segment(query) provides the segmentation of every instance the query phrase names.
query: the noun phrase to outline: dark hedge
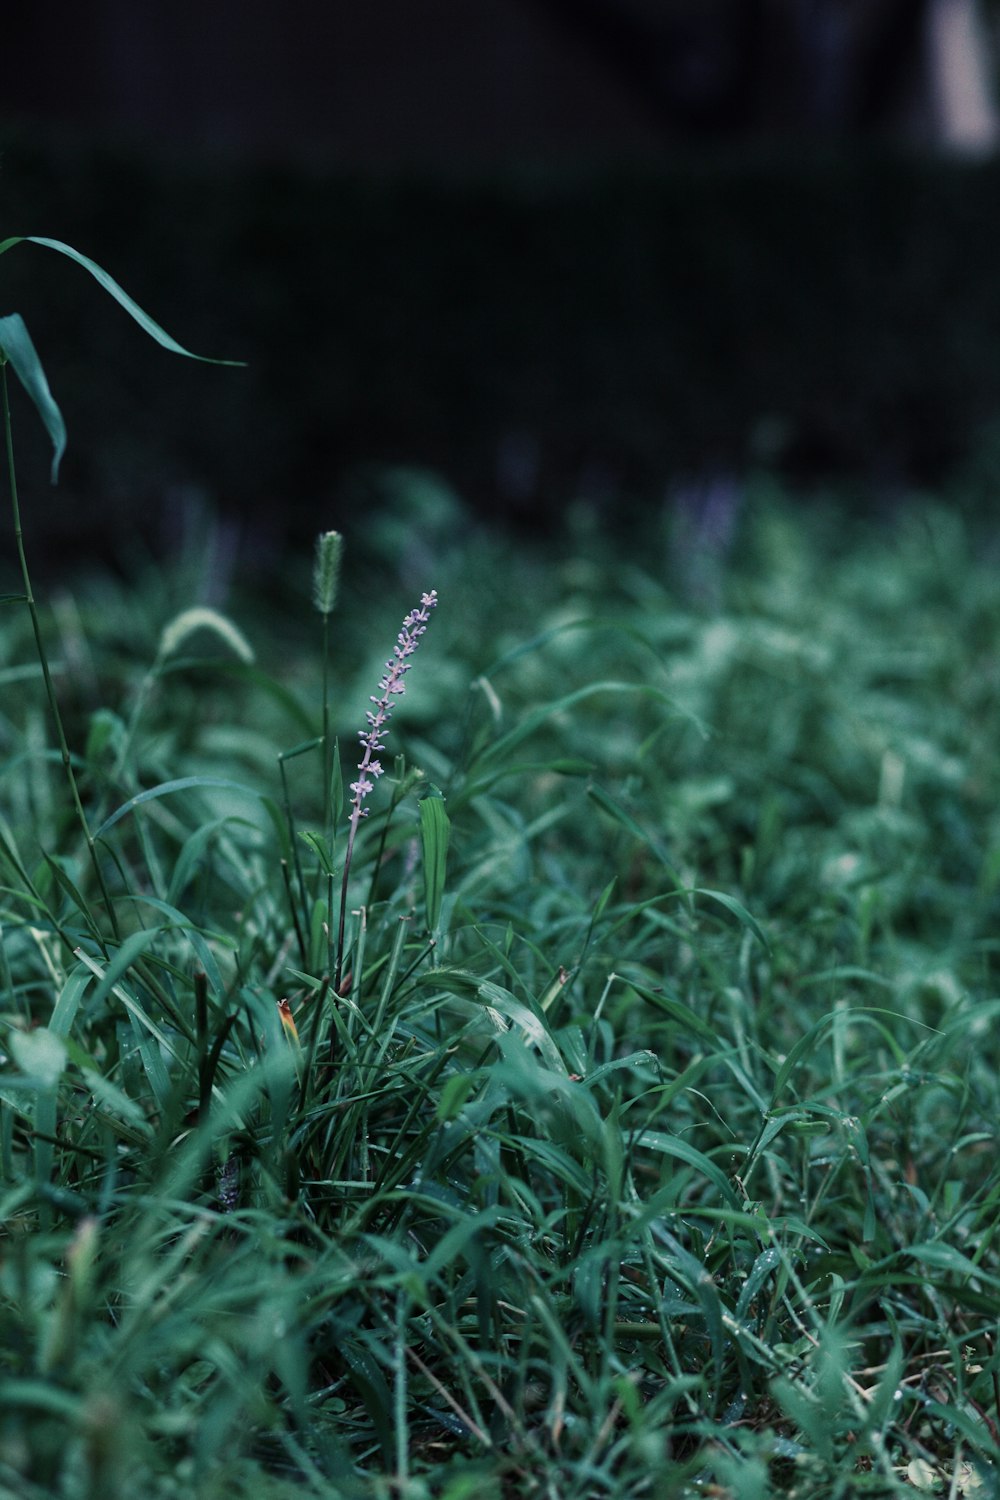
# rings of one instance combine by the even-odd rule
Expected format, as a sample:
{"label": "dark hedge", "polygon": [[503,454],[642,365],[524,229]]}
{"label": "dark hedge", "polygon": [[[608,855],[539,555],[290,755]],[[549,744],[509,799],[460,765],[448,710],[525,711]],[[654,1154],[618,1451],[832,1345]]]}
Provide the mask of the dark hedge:
{"label": "dark hedge", "polygon": [[371,491],[359,478],[379,464],[430,465],[483,514],[547,514],[581,493],[651,499],[682,478],[769,465],[798,479],[849,478],[878,488],[939,481],[965,459],[1000,409],[1000,163],[961,164],[886,156],[682,162],[655,172],[517,173],[488,180],[370,180],[228,163],[151,165],[121,149],[29,143],[21,134],[0,158],[1,231],[62,237],[101,262],[180,340],[202,352],[247,360],[244,372],[189,364],[162,353],[68,261],[25,245],[0,260],[0,311],[25,315],[69,424],[70,449],[59,491],[47,492],[44,447],[22,409],[17,416],[23,480],[36,494],[34,526],[52,539],[106,538],[109,528],[162,521],[191,487],[226,512],[247,518],[267,545],[345,520]]}

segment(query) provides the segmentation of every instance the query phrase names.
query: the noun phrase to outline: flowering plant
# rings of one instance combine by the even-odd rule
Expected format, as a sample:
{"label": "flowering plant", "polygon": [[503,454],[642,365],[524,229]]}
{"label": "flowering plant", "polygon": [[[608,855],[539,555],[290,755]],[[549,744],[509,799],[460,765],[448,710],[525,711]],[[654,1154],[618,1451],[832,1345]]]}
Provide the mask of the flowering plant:
{"label": "flowering plant", "polygon": [[405,618],[390,659],[379,682],[379,696],[371,695],[370,701],[376,706],[366,712],[367,728],[358,733],[364,752],[358,766],[358,777],[350,786],[352,797],[349,831],[343,870],[335,979],[335,987],[339,989],[343,959],[348,883],[354,845],[360,820],[369,814],[364,804],[384,770],[378,757],[384,749],[385,738],[395,699],[405,693],[405,675],[413,664],[410,660],[427,628],[431,611],[437,605],[437,592],[432,590],[421,596],[420,606],[410,611]]}

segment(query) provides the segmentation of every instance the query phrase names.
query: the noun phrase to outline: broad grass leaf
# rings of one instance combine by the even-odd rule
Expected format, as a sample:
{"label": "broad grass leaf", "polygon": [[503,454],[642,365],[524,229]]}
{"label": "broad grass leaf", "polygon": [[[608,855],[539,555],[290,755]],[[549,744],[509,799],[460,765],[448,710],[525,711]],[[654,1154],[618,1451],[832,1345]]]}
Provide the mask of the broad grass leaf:
{"label": "broad grass leaf", "polygon": [[0,1382],[0,1404],[4,1410],[19,1408],[46,1412],[75,1426],[79,1421],[82,1398],[71,1394],[50,1383],[40,1380],[22,1379],[13,1379]]}
{"label": "broad grass leaf", "polygon": [[847,1334],[837,1325],[827,1322],[820,1332],[818,1348],[814,1357],[814,1365],[816,1373],[815,1390],[832,1433],[837,1431],[839,1419],[849,1413],[848,1389],[849,1373],[851,1366],[851,1350]]}
{"label": "broad grass leaf", "polygon": [[291,760],[320,747],[322,743],[322,737],[314,736],[295,745],[291,748],[280,753],[278,759],[282,762]]}
{"label": "broad grass leaf", "polygon": [[[505,1138],[519,1148],[525,1158],[546,1169],[558,1181],[563,1183],[582,1202],[586,1202],[593,1188],[593,1176],[591,1171],[553,1141],[540,1136],[527,1136],[514,1134]],[[503,1078],[502,1071],[493,1070]]]}
{"label": "broad grass leaf", "polygon": [[[973,1452],[986,1454],[995,1466],[1000,1460],[1000,1445],[993,1436],[981,1413],[966,1410],[958,1403],[945,1404],[934,1400],[924,1400],[921,1410],[925,1420],[935,1419],[942,1430],[948,1432],[955,1428],[969,1443]],[[960,1493],[972,1500],[975,1494],[971,1487]],[[996,1491],[992,1489],[982,1493],[995,1495]]]}
{"label": "broad grass leaf", "polygon": [[67,438],[64,419],[53,397],[41,362],[22,318],[17,313],[0,318],[0,351],[6,356],[36,408],[52,444],[51,481],[57,483],[59,466],[65,450]]}
{"label": "broad grass leaf", "polygon": [[777,1248],[771,1247],[761,1252],[757,1257],[740,1292],[736,1308],[736,1317],[742,1319],[746,1317],[750,1305],[757,1296],[764,1284],[782,1266],[782,1253]]}
{"label": "broad grass leaf", "polygon": [[[54,1140],[57,1133],[57,1089],[69,1059],[64,1041],[46,1028],[40,1027],[30,1031],[11,1030],[8,1043],[13,1058],[35,1092],[34,1111],[35,1138],[34,1143],[35,1178],[39,1188],[53,1180]],[[47,1207],[43,1210],[41,1222],[44,1228],[49,1218]]]}
{"label": "broad grass leaf", "polygon": [[602,915],[615,889],[618,877],[616,875],[607,883],[602,892],[594,909],[591,920],[592,924],[597,922]]}
{"label": "broad grass leaf", "polygon": [[946,1243],[937,1241],[918,1244],[908,1247],[904,1253],[924,1265],[965,1277],[974,1277],[983,1282],[994,1287],[1000,1287],[1000,1277],[992,1274],[956,1248]]}
{"label": "broad grass leaf", "polygon": [[254,1070],[259,1076],[260,1086],[270,1105],[270,1123],[274,1139],[279,1140],[288,1120],[292,1104],[292,1096],[299,1083],[297,1069],[300,1060],[286,1035],[277,1004],[270,993],[258,993],[244,985],[240,994],[252,1023],[262,1042],[262,1053]]}
{"label": "broad grass leaf", "polygon": [[477,1079],[471,1074],[456,1074],[448,1078],[439,1095],[435,1111],[436,1120],[443,1122],[451,1121],[458,1117],[467,1099],[477,1086]]}
{"label": "broad grass leaf", "polygon": [[797,990],[801,992],[811,987],[826,983],[836,983],[841,985],[847,981],[855,981],[871,984],[889,991],[894,991],[896,987],[895,981],[858,965],[844,964],[799,977],[796,983]]}
{"label": "broad grass leaf", "polygon": [[327,877],[332,877],[335,872],[335,864],[333,855],[325,839],[318,833],[308,830],[298,831],[298,838],[311,849],[317,858],[319,867]]}
{"label": "broad grass leaf", "polygon": [[601,1327],[603,1317],[606,1313],[608,1270],[609,1261],[612,1257],[611,1247],[602,1242],[583,1253],[577,1260],[572,1272],[572,1281],[574,1296],[586,1324],[595,1334]]}
{"label": "broad grass leaf", "polygon": [[477,984],[477,998],[485,1005],[516,1024],[527,1042],[536,1045],[549,1068],[558,1075],[566,1078],[566,1070],[559,1050],[544,1020],[507,990],[491,981],[483,980]]}
{"label": "broad grass leaf", "polygon": [[684,1162],[709,1181],[716,1187],[727,1204],[734,1209],[742,1209],[741,1204],[728,1180],[719,1168],[710,1158],[681,1138],[659,1131],[644,1129],[635,1133],[634,1141],[635,1147],[656,1151]]}
{"label": "broad grass leaf", "polygon": [[[214,675],[229,678],[252,687],[254,691],[272,699],[282,710],[298,731],[309,733],[313,727],[309,714],[290,689],[256,666],[233,656],[200,656],[186,655],[171,657],[157,665],[157,674],[161,679],[184,673],[194,668],[202,670],[210,666]],[[321,744],[321,738],[313,742]]]}
{"label": "broad grass leaf", "polygon": [[103,967],[93,958],[77,949],[77,954],[85,968],[98,977],[99,982],[90,998],[90,1008],[99,1010],[120,979],[138,958],[155,943],[163,929],[159,927],[141,929],[127,937]]}
{"label": "broad grass leaf", "polygon": [[330,810],[331,817],[335,822],[342,816],[344,808],[344,786],[343,773],[339,749],[339,739],[334,738],[331,757],[331,772],[329,792]]}
{"label": "broad grass leaf", "polygon": [[865,1207],[862,1231],[862,1238],[866,1243],[874,1238],[876,1230],[876,1218],[873,1191],[872,1171],[867,1136],[863,1124],[855,1117],[842,1117],[841,1124],[847,1139],[853,1148],[861,1165],[866,1185]]}
{"label": "broad grass leaf", "polygon": [[598,1066],[585,1075],[582,1081],[587,1088],[591,1088],[610,1074],[622,1070],[630,1070],[650,1066],[656,1068],[658,1064],[658,1055],[650,1050],[643,1050]]}
{"label": "broad grass leaf", "polygon": [[425,1260],[419,1266],[420,1275],[427,1280],[438,1277],[445,1269],[453,1274],[466,1258],[466,1247],[478,1234],[494,1227],[502,1215],[499,1207],[487,1207],[468,1214],[450,1227]]}
{"label": "broad grass leaf", "polygon": [[741,1500],[773,1500],[774,1492],[771,1486],[767,1461],[762,1457],[739,1452],[729,1453],[720,1447],[718,1452],[712,1454],[712,1465],[716,1479],[723,1487],[720,1492],[726,1495],[739,1496]]}
{"label": "broad grass leaf", "polygon": [[64,1039],[68,1036],[77,1012],[81,999],[92,979],[92,973],[86,966],[82,965],[68,975],[60,991],[49,1022],[49,1030],[54,1034]]}
{"label": "broad grass leaf", "polygon": [[[501,781],[513,778],[522,779],[541,774],[547,775],[554,774],[570,777],[584,777],[592,775],[596,768],[592,762],[566,757],[557,757],[544,761],[520,761],[507,764],[480,778],[475,782],[474,791],[477,796],[493,789]],[[468,788],[462,788],[462,801],[466,800],[469,794]]]}
{"label": "broad grass leaf", "polygon": [[430,795],[423,798],[419,805],[420,833],[422,854],[427,926],[433,934],[438,929],[446,879],[450,824],[444,801],[440,796]]}

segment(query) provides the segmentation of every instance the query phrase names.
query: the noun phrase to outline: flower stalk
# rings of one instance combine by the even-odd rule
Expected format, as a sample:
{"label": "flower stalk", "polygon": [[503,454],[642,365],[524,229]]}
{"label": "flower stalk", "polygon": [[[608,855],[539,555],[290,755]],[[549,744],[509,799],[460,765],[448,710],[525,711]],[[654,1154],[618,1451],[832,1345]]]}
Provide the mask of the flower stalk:
{"label": "flower stalk", "polygon": [[366,712],[367,728],[358,733],[364,751],[358,766],[357,780],[350,784],[352,798],[348,837],[343,869],[334,984],[334,992],[339,992],[343,966],[348,884],[355,840],[360,822],[369,812],[365,804],[383,770],[379,757],[384,750],[388,724],[396,699],[405,693],[405,676],[412,664],[410,660],[427,628],[431,611],[437,605],[437,592],[432,590],[421,596],[420,606],[409,613],[404,620],[393,653],[379,682],[379,695],[370,695],[375,708]]}
{"label": "flower stalk", "polygon": [[343,538],[335,529],[323,533],[317,538],[313,577],[313,602],[323,621],[322,666],[322,711],[323,825],[328,841],[332,832],[331,785],[332,775],[332,745],[330,731],[329,692],[329,619],[335,605],[338,592]]}

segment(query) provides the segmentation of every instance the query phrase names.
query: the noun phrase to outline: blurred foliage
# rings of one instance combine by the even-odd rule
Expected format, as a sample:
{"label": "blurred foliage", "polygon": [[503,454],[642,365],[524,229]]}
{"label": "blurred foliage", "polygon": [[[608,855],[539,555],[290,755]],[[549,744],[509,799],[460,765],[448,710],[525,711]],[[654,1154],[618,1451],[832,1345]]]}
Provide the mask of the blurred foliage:
{"label": "blurred foliage", "polygon": [[[574,178],[538,170],[488,179],[364,179],[218,161],[152,166],[122,149],[19,138],[2,151],[4,232],[57,235],[96,258],[185,343],[249,362],[246,372],[180,369],[149,351],[125,317],[107,318],[99,290],[29,251],[5,259],[1,306],[23,311],[55,388],[75,392],[66,416],[74,436],[61,488],[30,525],[51,544],[108,552],[108,539],[139,522],[169,542],[192,490],[246,521],[263,555],[378,506],[369,477],[373,465],[421,464],[439,470],[482,514],[539,519],[581,495],[621,512],[621,496],[661,496],[665,476],[740,473],[763,464],[799,481],[837,474],[889,495],[914,482],[938,482],[971,454],[992,488],[989,425],[1000,404],[1000,295],[990,223],[1000,196],[1000,163],[957,164],[881,155],[692,159],[647,172],[589,171]],[[42,442],[18,432],[23,482],[45,485]]]}

